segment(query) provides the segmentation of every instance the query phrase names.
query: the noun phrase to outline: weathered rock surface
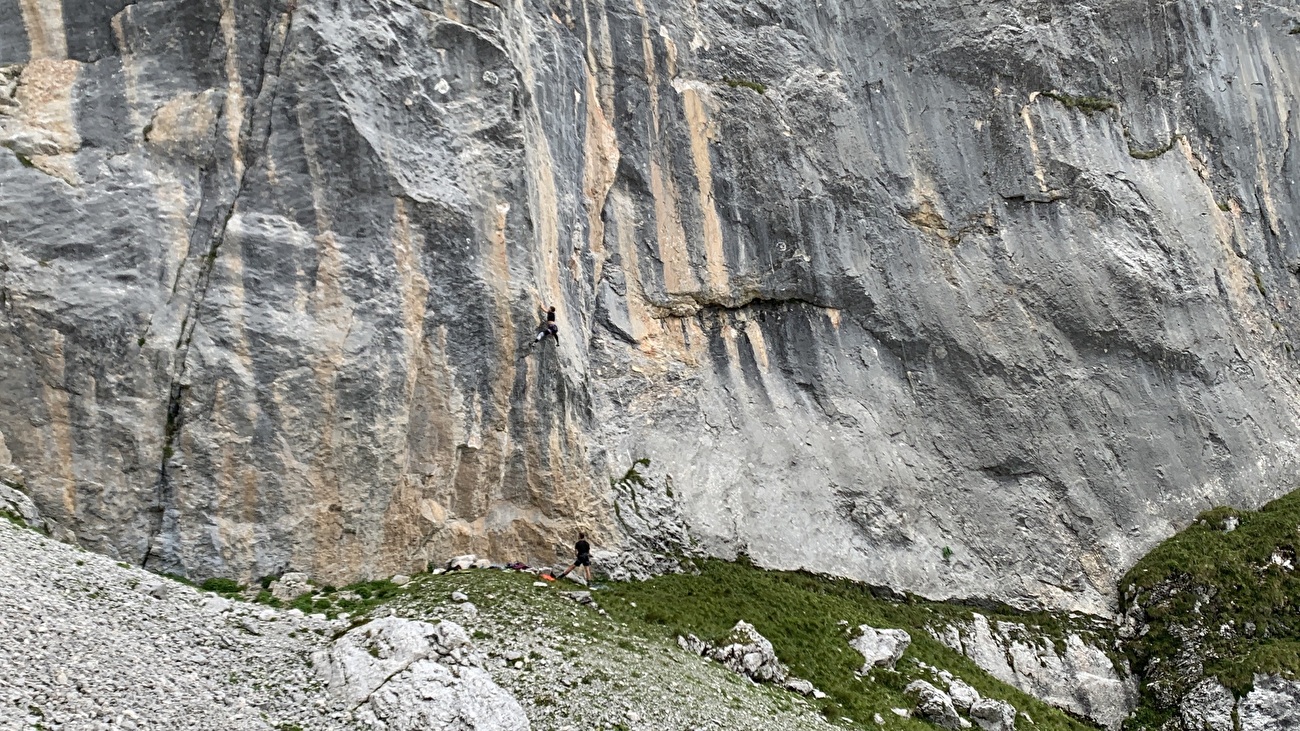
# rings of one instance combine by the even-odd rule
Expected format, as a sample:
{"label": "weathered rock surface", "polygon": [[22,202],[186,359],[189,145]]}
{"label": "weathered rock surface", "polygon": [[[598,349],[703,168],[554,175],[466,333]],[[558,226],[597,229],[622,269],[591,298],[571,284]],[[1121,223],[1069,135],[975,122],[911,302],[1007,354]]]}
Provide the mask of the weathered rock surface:
{"label": "weathered rock surface", "polygon": [[300,596],[312,592],[312,586],[308,583],[309,575],[299,572],[289,572],[271,582],[269,588],[273,597],[280,601],[291,602]]}
{"label": "weathered rock surface", "polygon": [[1014,731],[1017,712],[1014,706],[1004,701],[989,699],[978,699],[969,707],[968,714],[975,726],[985,731]]}
{"label": "weathered rock surface", "polygon": [[1271,675],[1256,675],[1253,682],[1254,688],[1236,705],[1241,731],[1278,731],[1300,728],[1300,682]]}
{"label": "weathered rock surface", "polygon": [[414,731],[433,728],[451,731],[523,731],[531,727],[526,715],[514,697],[497,685],[482,667],[483,658],[475,655],[469,636],[461,626],[447,621],[434,624],[387,616],[348,631],[328,649],[313,656],[313,665],[333,696],[344,699],[360,720],[390,731]]}
{"label": "weathered rock surface", "polygon": [[1063,652],[1049,639],[1035,637],[1035,633],[1024,625],[1000,621],[992,623],[983,615],[975,612],[970,623],[949,625],[933,634],[943,643],[967,656],[983,669],[998,679],[1051,704],[1091,719],[1109,729],[1117,729],[1138,704],[1137,680],[1124,669],[1118,669],[1103,650],[1087,643],[1077,633],[1066,636]]}
{"label": "weathered rock surface", "polygon": [[[678,643],[683,649],[715,660],[734,672],[748,677],[756,682],[784,684],[788,677],[788,670],[776,655],[771,642],[764,637],[750,624],[742,620],[737,623],[722,644],[714,646],[692,635],[678,638]],[[809,684],[808,695],[815,690]]]}
{"label": "weathered rock surface", "polygon": [[850,646],[864,657],[865,663],[860,672],[865,674],[875,667],[892,668],[903,655],[911,642],[911,637],[906,631],[895,629],[878,630],[867,625],[860,625],[859,630],[860,634],[849,642]]}
{"label": "weathered rock surface", "polygon": [[[1273,675],[1258,674],[1254,677],[1252,690],[1240,699],[1213,679],[1208,679],[1199,684],[1183,697],[1180,704],[1178,719],[1181,723],[1181,731],[1282,731],[1300,728],[1300,682]],[[1234,725],[1234,713],[1237,720]]]}
{"label": "weathered rock surface", "polygon": [[971,725],[957,714],[951,698],[945,693],[924,680],[915,680],[905,688],[905,692],[916,700],[915,715],[942,728],[956,730]]}
{"label": "weathered rock surface", "polygon": [[1196,686],[1181,700],[1179,718],[1183,729],[1221,731],[1234,730],[1233,713],[1237,704],[1232,692],[1213,679],[1207,679]]}
{"label": "weathered rock surface", "polygon": [[777,657],[771,642],[764,637],[751,625],[739,620],[722,645],[710,651],[711,657],[725,666],[758,682],[783,683],[789,672]]}
{"label": "weathered rock surface", "polygon": [[44,517],[31,499],[25,493],[0,481],[0,519],[6,518],[19,521],[23,525],[46,534],[55,539],[76,545],[76,537],[72,532],[55,522]]}
{"label": "weathered rock surface", "polygon": [[954,705],[959,711],[968,712],[974,704],[981,700],[980,694],[972,687],[960,679],[954,679],[948,683],[948,693]]}
{"label": "weathered rock surface", "polygon": [[[636,457],[652,456],[703,549],[783,568],[809,567],[938,597],[986,595],[1017,603],[1107,611],[1118,572],[1206,504],[1255,505],[1300,478],[1300,388],[1294,380],[1300,159],[1290,151],[1300,83],[1297,10],[1281,2],[1092,0],[1067,7],[1026,0],[971,5],[935,0],[719,0],[709,3],[245,0],[28,0],[0,5],[0,432],[38,507],[92,549],[170,571],[251,579],[298,569],[330,583],[407,571],[458,551],[544,564],[583,526],[603,544],[618,543],[623,505],[606,486]],[[545,304],[559,307],[559,345],[523,350]]]}
{"label": "weathered rock surface", "polygon": [[358,713],[359,717],[389,731],[423,731],[427,729],[445,729],[449,731],[523,731],[531,727],[522,709],[511,696],[494,683],[486,671],[476,668],[463,668],[455,671],[439,663],[423,661],[415,663],[380,687]]}

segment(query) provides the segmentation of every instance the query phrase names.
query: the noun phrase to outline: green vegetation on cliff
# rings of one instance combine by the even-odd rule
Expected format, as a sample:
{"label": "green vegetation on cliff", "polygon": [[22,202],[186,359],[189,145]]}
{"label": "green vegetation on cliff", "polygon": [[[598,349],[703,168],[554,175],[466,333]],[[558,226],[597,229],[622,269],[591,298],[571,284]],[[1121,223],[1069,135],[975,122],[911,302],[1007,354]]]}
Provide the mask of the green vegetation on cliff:
{"label": "green vegetation on cliff", "polygon": [[1178,700],[1201,680],[1213,677],[1240,697],[1250,690],[1255,673],[1272,673],[1294,678],[1300,671],[1300,581],[1297,575],[1297,545],[1300,541],[1300,494],[1298,490],[1253,512],[1221,507],[1202,513],[1190,527],[1162,543],[1128,572],[1120,584],[1122,609],[1134,623],[1134,636],[1124,645],[1134,670],[1143,677],[1142,705],[1129,727],[1136,729],[1156,727],[1174,713]]}
{"label": "green vegetation on cliff", "polygon": [[[631,631],[644,636],[672,639],[692,633],[707,641],[720,642],[740,619],[750,623],[767,639],[794,676],[807,679],[828,696],[819,703],[826,718],[874,729],[873,717],[878,713],[890,729],[934,729],[929,723],[897,717],[890,709],[914,707],[902,691],[911,680],[923,679],[942,686],[922,664],[952,672],[986,697],[1008,701],[1035,721],[1026,728],[1072,730],[1094,728],[991,677],[963,655],[935,640],[926,629],[971,619],[971,608],[962,605],[924,601],[911,596],[888,598],[864,584],[805,573],[761,570],[746,564],[711,560],[695,562],[698,573],[662,576],[646,582],[617,584],[597,593],[603,607]],[[876,628],[902,628],[912,636],[912,643],[895,671],[878,668],[866,676],[857,675],[864,658],[848,645],[863,623]],[[1016,615],[1006,608],[992,615],[1032,624],[1045,617]]]}
{"label": "green vegetation on cliff", "polygon": [[[975,688],[984,697],[1007,701],[1033,720],[1019,719],[1017,728],[1047,731],[1084,731],[1096,728],[993,678],[963,655],[935,640],[926,629],[970,620],[973,608],[959,604],[927,601],[843,580],[805,573],[762,570],[743,561],[698,560],[686,566],[692,573],[662,576],[643,582],[611,583],[590,594],[600,607],[576,605],[564,593],[584,588],[566,581],[539,587],[529,573],[485,570],[418,576],[389,604],[404,616],[429,620],[449,616],[463,622],[455,592],[462,592],[478,605],[478,613],[467,625],[484,648],[519,647],[521,625],[547,647],[560,648],[582,683],[558,694],[539,677],[499,674],[536,715],[575,713],[564,722],[581,728],[589,712],[575,708],[568,697],[589,698],[604,692],[627,701],[638,688],[658,694],[670,688],[696,702],[708,697],[732,708],[756,709],[766,702],[793,714],[818,714],[839,728],[933,731],[936,726],[916,718],[900,717],[892,709],[913,709],[916,703],[902,692],[911,680],[923,679],[945,689],[934,670],[946,670]],[[757,685],[677,646],[677,636],[691,634],[714,643],[724,640],[739,619],[751,623],[772,645],[792,676],[808,680],[827,697],[813,700],[771,685]],[[865,661],[849,644],[861,624],[907,630],[913,641],[894,671],[878,668],[863,677],[857,674]],[[1066,618],[1017,614],[1008,608],[979,608],[980,613],[1042,628],[1049,639],[1063,631],[1080,631]],[[539,649],[513,654],[530,668]],[[718,688],[709,677],[729,678]],[[536,728],[552,728],[550,721],[540,721]]]}

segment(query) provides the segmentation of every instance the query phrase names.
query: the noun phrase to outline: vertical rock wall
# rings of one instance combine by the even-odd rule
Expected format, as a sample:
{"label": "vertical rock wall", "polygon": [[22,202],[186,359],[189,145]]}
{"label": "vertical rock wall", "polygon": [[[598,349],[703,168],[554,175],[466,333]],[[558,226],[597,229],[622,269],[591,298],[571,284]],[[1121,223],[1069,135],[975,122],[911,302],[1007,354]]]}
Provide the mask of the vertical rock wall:
{"label": "vertical rock wall", "polygon": [[[151,0],[134,4],[47,0],[0,0],[0,275],[0,431],[40,508],[94,548],[170,570],[253,577],[295,567],[335,580],[406,568],[454,550],[545,560],[581,525],[611,545],[621,534],[607,479],[643,455],[672,487],[697,538],[717,554],[745,550],[764,565],[820,569],[939,596],[981,594],[1026,604],[1105,610],[1118,573],[1182,521],[1211,503],[1255,504],[1292,486],[1298,395],[1293,368],[1298,163],[1292,148],[1300,73],[1296,10],[1265,2],[1227,3],[795,0]],[[561,342],[526,349],[541,308],[559,309]]]}

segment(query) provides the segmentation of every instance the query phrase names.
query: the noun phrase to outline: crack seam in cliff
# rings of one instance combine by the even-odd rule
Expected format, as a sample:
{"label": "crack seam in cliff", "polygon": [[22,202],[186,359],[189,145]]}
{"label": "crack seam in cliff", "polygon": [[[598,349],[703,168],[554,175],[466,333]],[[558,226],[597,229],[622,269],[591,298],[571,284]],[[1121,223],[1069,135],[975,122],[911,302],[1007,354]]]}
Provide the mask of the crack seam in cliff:
{"label": "crack seam in cliff", "polygon": [[260,109],[265,109],[267,116],[266,127],[255,156],[247,160],[228,202],[208,236],[209,244],[195,279],[194,292],[186,308],[175,348],[175,374],[170,382],[164,431],[163,452],[159,472],[157,492],[158,517],[157,524],[150,537],[140,564],[145,567],[153,554],[153,544],[167,527],[167,518],[172,500],[168,463],[173,455],[180,428],[182,396],[186,387],[183,382],[186,371],[190,346],[200,310],[206,297],[217,255],[249,176],[255,167],[252,163],[264,155],[269,146],[273,130],[273,118],[271,111],[278,96],[278,80],[288,45],[296,3],[290,0],[274,22],[284,22],[284,35],[275,58],[275,75],[277,80],[266,103],[260,104],[268,77],[272,75],[269,65],[275,30],[271,30],[257,82],[257,91],[249,108],[247,137],[241,143],[252,137]]}
{"label": "crack seam in cliff", "polygon": [[760,296],[726,298],[705,296],[700,293],[691,293],[682,296],[682,301],[676,303],[648,301],[647,303],[653,310],[652,317],[656,319],[690,317],[706,312],[742,311],[765,306],[777,306],[785,304],[800,304],[822,310],[838,309],[798,295],[768,297]]}

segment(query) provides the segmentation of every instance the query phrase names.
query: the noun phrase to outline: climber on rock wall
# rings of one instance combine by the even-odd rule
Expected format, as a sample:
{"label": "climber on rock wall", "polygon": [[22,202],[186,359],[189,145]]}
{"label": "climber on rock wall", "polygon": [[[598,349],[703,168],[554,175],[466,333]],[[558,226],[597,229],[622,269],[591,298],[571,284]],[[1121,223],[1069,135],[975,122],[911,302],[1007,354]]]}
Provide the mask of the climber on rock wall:
{"label": "climber on rock wall", "polygon": [[545,322],[538,327],[537,334],[534,341],[534,344],[541,341],[548,335],[554,338],[557,348],[559,344],[558,339],[558,326],[556,322],[556,316],[555,307],[551,305],[548,309]]}

